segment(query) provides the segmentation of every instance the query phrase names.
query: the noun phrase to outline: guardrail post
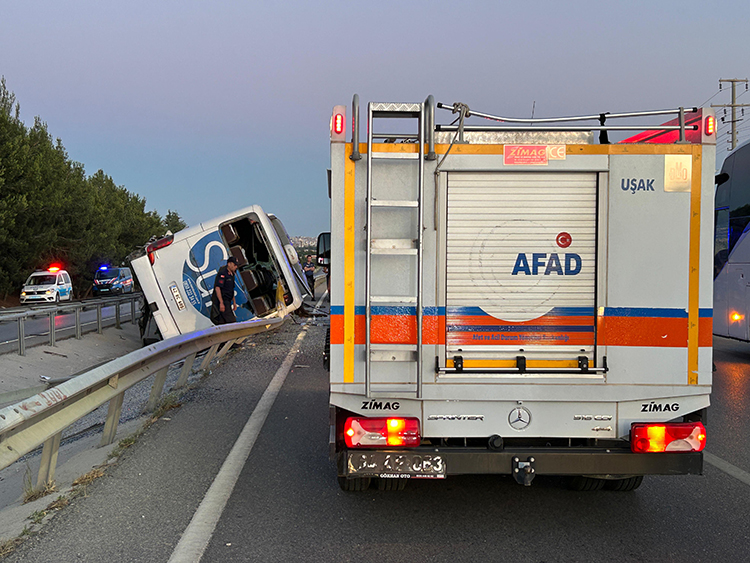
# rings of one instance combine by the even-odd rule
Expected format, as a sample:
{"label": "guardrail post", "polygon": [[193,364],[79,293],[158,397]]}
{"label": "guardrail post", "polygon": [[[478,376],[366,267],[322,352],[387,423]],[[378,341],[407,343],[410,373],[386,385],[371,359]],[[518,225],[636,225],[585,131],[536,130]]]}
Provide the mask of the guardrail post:
{"label": "guardrail post", "polygon": [[54,347],[56,342],[55,335],[55,330],[56,310],[52,310],[49,314],[49,346]]}
{"label": "guardrail post", "polygon": [[239,339],[235,339],[235,340],[228,341],[224,343],[224,345],[215,357],[220,358],[228,352],[231,348]]}
{"label": "guardrail post", "polygon": [[195,351],[185,359],[180,375],[176,384],[174,388],[180,388],[186,385],[189,376],[192,370],[192,368],[196,355]]}
{"label": "guardrail post", "polygon": [[115,328],[117,329],[121,329],[120,322],[120,302],[119,300],[116,304],[115,315]]}
{"label": "guardrail post", "polygon": [[102,326],[102,307],[101,303],[96,305],[97,309],[97,331],[98,335],[103,333]]}
{"label": "guardrail post", "polygon": [[18,352],[20,356],[25,356],[25,317],[21,316],[22,317],[18,317]]}
{"label": "guardrail post", "polygon": [[81,315],[81,307],[75,307],[75,338],[79,340],[82,338]]}
{"label": "guardrail post", "polygon": [[201,365],[199,369],[203,370],[207,369],[210,363],[213,359],[220,345],[221,344],[214,344],[209,350],[205,356]]}
{"label": "guardrail post", "polygon": [[110,400],[102,437],[100,444],[100,447],[106,446],[112,444],[115,440],[124,397],[124,391]]}
{"label": "guardrail post", "polygon": [[159,403],[169,368],[169,366],[163,368],[157,372],[152,388],[150,396],[145,408],[145,412],[149,412],[154,411]]}
{"label": "guardrail post", "polygon": [[41,490],[49,484],[54,481],[54,477],[59,450],[62,433],[61,431],[50,438],[44,443],[38,476],[36,490]]}

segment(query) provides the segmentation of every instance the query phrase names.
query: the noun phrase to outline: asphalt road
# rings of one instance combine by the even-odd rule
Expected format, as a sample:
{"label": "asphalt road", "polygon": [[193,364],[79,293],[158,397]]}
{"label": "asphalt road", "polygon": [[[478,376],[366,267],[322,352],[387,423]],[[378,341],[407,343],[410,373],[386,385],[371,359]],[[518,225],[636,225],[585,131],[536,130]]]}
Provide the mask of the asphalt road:
{"label": "asphalt road", "polygon": [[[303,327],[288,322],[280,331],[255,337],[252,344],[231,355],[183,399],[182,408],[171,411],[149,429],[102,478],[89,487],[87,497],[76,500],[6,560],[24,562],[167,562],[238,437],[302,330],[301,351],[291,357],[291,367],[244,464],[239,465],[236,482],[207,543],[202,562],[279,561],[343,562],[468,561],[550,562],[555,561],[748,561],[750,485],[706,462],[704,476],[649,477],[635,493],[566,491],[559,479],[539,476],[528,489],[505,477],[481,476],[451,477],[441,482],[410,482],[403,492],[343,493],[339,488],[328,455],[327,373],[321,366],[326,319]],[[750,459],[746,437],[750,428],[747,399],[750,392],[750,345],[716,339],[715,350],[717,370],[708,433],[708,451],[750,478]]]}

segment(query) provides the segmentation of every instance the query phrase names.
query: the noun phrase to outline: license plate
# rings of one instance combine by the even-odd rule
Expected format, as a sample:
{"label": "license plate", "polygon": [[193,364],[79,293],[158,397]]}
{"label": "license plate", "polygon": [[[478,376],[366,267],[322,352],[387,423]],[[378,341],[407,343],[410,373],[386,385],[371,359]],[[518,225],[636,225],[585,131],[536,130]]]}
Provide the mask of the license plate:
{"label": "license plate", "polygon": [[179,311],[185,309],[185,304],[179,291],[176,284],[171,284],[169,287],[174,298],[175,302],[177,306]]}
{"label": "license plate", "polygon": [[445,478],[446,466],[444,458],[440,455],[430,454],[373,452],[349,452],[347,460],[347,474],[352,475],[359,475],[374,476],[382,478],[419,478],[440,479]]}

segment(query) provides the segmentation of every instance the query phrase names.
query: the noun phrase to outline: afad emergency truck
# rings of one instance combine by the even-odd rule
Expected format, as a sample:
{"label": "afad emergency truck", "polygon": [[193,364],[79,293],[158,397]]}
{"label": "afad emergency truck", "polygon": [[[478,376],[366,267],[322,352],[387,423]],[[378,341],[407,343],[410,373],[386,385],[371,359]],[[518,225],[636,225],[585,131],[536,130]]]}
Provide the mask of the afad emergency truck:
{"label": "afad emergency truck", "polygon": [[[381,489],[400,488],[412,478],[440,479],[459,474],[508,474],[528,486],[536,475],[565,475],[573,488],[633,490],[646,475],[701,474],[706,436],[704,423],[712,384],[712,234],[715,139],[713,110],[695,108],[557,119],[514,119],[473,112],[465,104],[436,105],[431,95],[424,103],[370,103],[367,107],[366,142],[360,143],[359,99],[355,96],[350,117],[344,106],[335,106],[331,122],[331,221],[330,446],[343,490],[363,490],[375,479]],[[635,129],[643,132],[621,143],[609,143],[610,133]],[[627,118],[645,118],[662,125],[627,125]],[[443,113],[451,125],[436,124],[435,112]],[[471,116],[483,118],[476,126],[466,123]]]}
{"label": "afad emergency truck", "polygon": [[160,337],[164,339],[213,326],[210,319],[211,297],[217,272],[231,254],[237,259],[239,268],[235,278],[236,317],[238,321],[287,315],[300,307],[303,294],[309,293],[298,257],[280,220],[275,215],[267,215],[260,206],[254,205],[153,241],[128,257],[143,292],[147,307],[148,324],[143,327],[144,343]]}

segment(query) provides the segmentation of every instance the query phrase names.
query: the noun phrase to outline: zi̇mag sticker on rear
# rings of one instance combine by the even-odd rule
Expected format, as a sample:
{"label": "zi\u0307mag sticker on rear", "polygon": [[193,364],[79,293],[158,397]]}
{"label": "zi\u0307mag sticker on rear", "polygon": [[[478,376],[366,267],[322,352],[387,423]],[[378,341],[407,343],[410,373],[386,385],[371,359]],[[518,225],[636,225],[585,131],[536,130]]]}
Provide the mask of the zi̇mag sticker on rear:
{"label": "zi\u0307mag sticker on rear", "polygon": [[[225,265],[228,253],[221,239],[219,231],[217,230],[206,235],[193,244],[187,259],[183,266],[183,277],[182,284],[188,301],[200,314],[210,319],[211,296],[216,276],[220,267]],[[235,315],[238,321],[248,320],[255,317],[249,306],[246,291],[240,276],[235,276],[235,298],[237,305]]]}

